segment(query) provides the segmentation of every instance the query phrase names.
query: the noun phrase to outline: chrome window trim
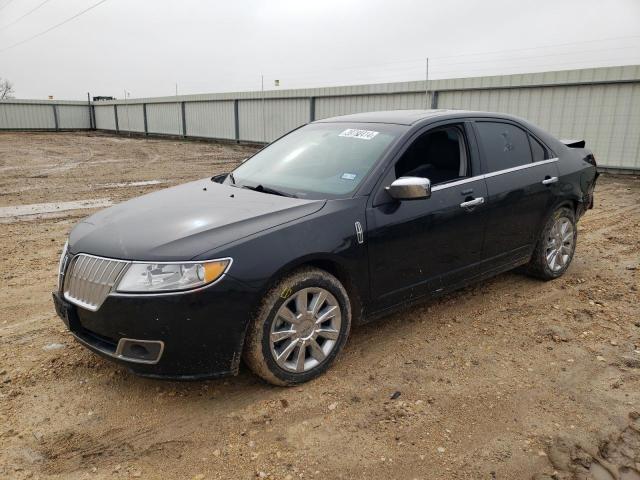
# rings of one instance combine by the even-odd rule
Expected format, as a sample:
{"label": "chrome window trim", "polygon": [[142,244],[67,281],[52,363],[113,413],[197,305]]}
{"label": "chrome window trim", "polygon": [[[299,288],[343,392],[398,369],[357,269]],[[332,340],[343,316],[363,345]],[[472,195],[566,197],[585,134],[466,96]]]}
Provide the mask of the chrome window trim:
{"label": "chrome window trim", "polygon": [[533,167],[550,163],[556,162],[560,159],[558,157],[530,163],[497,171],[462,179],[447,183],[436,185],[432,187],[432,192],[437,191],[475,181],[489,178]]}
{"label": "chrome window trim", "polygon": [[486,178],[488,178],[524,169],[530,168],[536,166],[550,163],[558,161],[558,157],[550,159],[534,162],[509,168],[488,173],[483,176]]}
{"label": "chrome window trim", "polygon": [[431,188],[432,192],[464,184],[484,179],[485,175],[479,175],[443,184],[436,185]]}

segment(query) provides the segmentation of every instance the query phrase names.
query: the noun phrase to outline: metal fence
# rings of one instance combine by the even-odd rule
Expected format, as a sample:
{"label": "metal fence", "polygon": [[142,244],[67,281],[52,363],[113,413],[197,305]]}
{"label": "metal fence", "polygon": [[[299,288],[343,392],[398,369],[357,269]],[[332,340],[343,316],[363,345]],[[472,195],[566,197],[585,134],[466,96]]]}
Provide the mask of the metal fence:
{"label": "metal fence", "polygon": [[320,88],[191,95],[94,102],[90,105],[86,102],[12,100],[0,102],[0,129],[92,129],[148,135],[165,135],[245,142],[269,142],[290,130],[309,121],[350,113],[392,109],[441,108],[494,111],[513,114],[527,119],[561,138],[584,138],[595,153],[600,165],[621,170],[640,170],[640,65],[470,78],[423,81]]}
{"label": "metal fence", "polygon": [[12,99],[0,101],[0,130],[47,130],[88,129],[92,128],[90,110],[87,102],[64,101],[26,100],[17,100]]}

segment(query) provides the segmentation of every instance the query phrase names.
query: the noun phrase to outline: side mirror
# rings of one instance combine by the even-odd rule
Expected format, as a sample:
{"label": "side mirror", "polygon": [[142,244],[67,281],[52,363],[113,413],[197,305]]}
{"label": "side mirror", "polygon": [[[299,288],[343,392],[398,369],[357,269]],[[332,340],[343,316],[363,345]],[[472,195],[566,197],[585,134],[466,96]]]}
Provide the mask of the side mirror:
{"label": "side mirror", "polygon": [[391,197],[397,200],[408,200],[425,199],[431,197],[431,183],[428,178],[416,177],[400,177],[394,181],[391,185],[385,188]]}

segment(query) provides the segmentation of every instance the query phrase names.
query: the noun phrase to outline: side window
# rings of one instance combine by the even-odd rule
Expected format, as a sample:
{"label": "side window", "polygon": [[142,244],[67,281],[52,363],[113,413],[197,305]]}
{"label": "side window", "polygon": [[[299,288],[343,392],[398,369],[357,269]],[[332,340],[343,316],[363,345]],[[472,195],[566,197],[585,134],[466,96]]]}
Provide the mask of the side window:
{"label": "side window", "polygon": [[429,178],[433,184],[442,183],[467,176],[468,172],[468,159],[466,144],[464,138],[463,130],[457,126],[447,126],[428,131],[419,136],[411,145],[396,164],[395,169],[396,178],[407,176],[422,177]]}
{"label": "side window", "polygon": [[529,136],[533,158],[533,162],[544,160],[550,158],[547,150],[544,146],[533,137]]}
{"label": "side window", "polygon": [[479,121],[476,124],[484,154],[486,165],[487,173],[497,171],[531,163],[532,157],[527,133],[521,129],[513,125],[505,123]]}

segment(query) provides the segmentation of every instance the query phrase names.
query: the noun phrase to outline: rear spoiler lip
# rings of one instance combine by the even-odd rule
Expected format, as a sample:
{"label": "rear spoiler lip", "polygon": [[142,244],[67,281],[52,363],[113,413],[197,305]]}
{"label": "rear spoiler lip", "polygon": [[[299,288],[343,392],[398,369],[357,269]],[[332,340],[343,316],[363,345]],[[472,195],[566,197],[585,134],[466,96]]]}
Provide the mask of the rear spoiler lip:
{"label": "rear spoiler lip", "polygon": [[564,144],[566,146],[570,148],[584,148],[587,142],[583,139],[561,139],[560,142]]}

